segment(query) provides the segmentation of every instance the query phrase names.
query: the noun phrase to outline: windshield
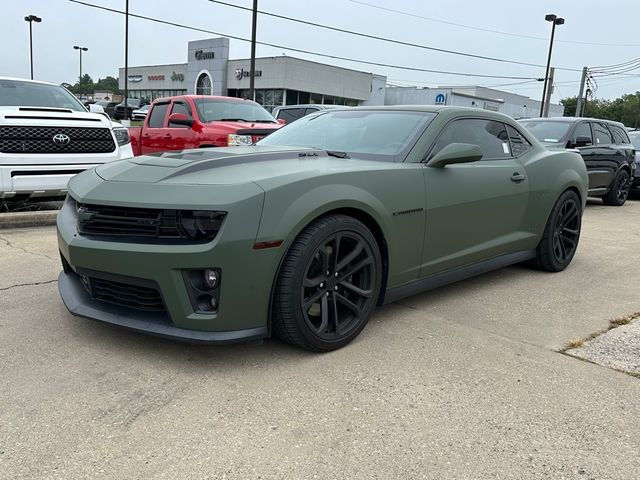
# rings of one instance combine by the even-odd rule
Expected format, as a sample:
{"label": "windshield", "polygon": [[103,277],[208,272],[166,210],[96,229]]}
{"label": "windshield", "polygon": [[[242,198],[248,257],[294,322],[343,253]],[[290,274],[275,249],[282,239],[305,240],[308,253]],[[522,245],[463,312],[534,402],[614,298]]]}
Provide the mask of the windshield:
{"label": "windshield", "polygon": [[80,102],[69,92],[61,86],[35,83],[17,80],[0,80],[0,106],[44,107],[69,109],[81,112],[86,112],[86,110]]}
{"label": "windshield", "polygon": [[276,119],[261,106],[259,104],[249,101],[227,101],[220,99],[204,99],[196,98],[194,100],[200,120],[205,123],[217,121],[238,121],[268,123],[278,123]]}
{"label": "windshield", "polygon": [[635,134],[630,132],[629,137],[633,145],[636,150],[640,150],[640,133]]}
{"label": "windshield", "polygon": [[559,143],[567,133],[571,126],[572,122],[540,120],[521,120],[520,123],[528,129],[539,141],[547,143]]}
{"label": "windshield", "polygon": [[266,145],[300,147],[311,147],[329,151],[362,154],[374,159],[378,156],[385,160],[393,160],[393,156],[397,155],[413,144],[418,133],[435,117],[435,113],[426,112],[369,110],[334,110],[304,117],[280,129],[261,140],[259,145]]}

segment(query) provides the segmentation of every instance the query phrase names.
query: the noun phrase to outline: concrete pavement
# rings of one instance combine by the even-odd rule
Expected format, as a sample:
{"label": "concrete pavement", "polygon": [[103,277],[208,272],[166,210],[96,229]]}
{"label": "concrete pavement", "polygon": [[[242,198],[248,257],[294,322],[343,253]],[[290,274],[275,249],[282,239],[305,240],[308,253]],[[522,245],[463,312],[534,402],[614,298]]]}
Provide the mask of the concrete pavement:
{"label": "concrete pavement", "polygon": [[59,299],[55,282],[59,268],[54,228],[0,230],[0,478],[102,478],[365,479],[636,479],[640,471],[640,379],[555,352],[569,340],[606,328],[608,319],[640,310],[637,292],[640,230],[640,202],[630,202],[622,208],[605,207],[594,201],[586,210],[580,247],[572,266],[561,274],[546,274],[517,266],[491,273],[381,308],[357,340],[343,350],[323,355],[305,353],[274,340],[260,345],[237,345],[219,348],[183,345],[104,326],[69,315]]}

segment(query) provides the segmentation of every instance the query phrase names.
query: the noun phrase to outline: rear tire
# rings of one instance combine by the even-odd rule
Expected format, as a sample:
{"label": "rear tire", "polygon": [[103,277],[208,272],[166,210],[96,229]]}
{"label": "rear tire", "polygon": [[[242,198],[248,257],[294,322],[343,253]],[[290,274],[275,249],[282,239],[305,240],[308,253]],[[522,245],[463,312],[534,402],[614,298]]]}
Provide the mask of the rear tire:
{"label": "rear tire", "polygon": [[380,293],[382,265],[380,252],[376,240],[364,224],[354,218],[344,215],[331,215],[317,220],[305,228],[292,245],[286,256],[278,277],[274,296],[273,331],[276,336],[285,341],[306,350],[324,352],[341,348],[353,340],[363,329],[374,311]]}
{"label": "rear tire", "polygon": [[629,195],[631,183],[629,173],[625,170],[619,171],[611,185],[609,192],[602,197],[604,205],[615,206],[622,206],[626,201]]}
{"label": "rear tire", "polygon": [[570,263],[577,249],[581,230],[582,205],[578,196],[573,190],[567,190],[557,200],[549,216],[541,239],[536,249],[536,256],[532,263],[539,269],[552,272],[563,271]]}

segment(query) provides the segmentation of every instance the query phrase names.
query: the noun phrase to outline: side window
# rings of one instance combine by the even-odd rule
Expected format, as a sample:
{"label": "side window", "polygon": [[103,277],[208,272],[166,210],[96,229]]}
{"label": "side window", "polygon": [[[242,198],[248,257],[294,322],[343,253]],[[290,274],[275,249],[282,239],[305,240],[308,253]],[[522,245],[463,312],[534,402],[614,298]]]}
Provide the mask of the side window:
{"label": "side window", "polygon": [[[174,102],[172,105],[171,114],[178,113],[185,114],[188,118],[192,118],[191,112],[189,108],[185,103],[181,102]],[[171,124],[167,125],[171,128],[190,128],[186,125]]]}
{"label": "side window", "polygon": [[320,111],[320,109],[316,108],[306,108],[304,115],[305,116]]}
{"label": "side window", "polygon": [[286,109],[281,109],[278,114],[278,119],[284,119],[287,124],[292,122],[302,117],[305,111],[301,108],[288,108]]}
{"label": "side window", "polygon": [[604,145],[611,144],[612,142],[611,134],[610,133],[606,126],[599,123],[593,122],[592,126],[596,145]]}
{"label": "side window", "polygon": [[150,115],[148,123],[148,128],[162,128],[164,125],[164,120],[167,110],[169,106],[169,103],[164,103],[160,104],[153,105]]}
{"label": "side window", "polygon": [[626,144],[630,143],[630,142],[626,133],[622,128],[615,125],[609,125],[609,128],[613,136],[615,144]]}
{"label": "side window", "polygon": [[483,160],[507,158],[511,157],[508,135],[504,125],[500,122],[480,119],[461,119],[453,122],[447,125],[436,142],[430,156],[430,158],[443,148],[451,143],[466,143],[478,145],[483,153]]}
{"label": "side window", "polygon": [[506,125],[507,132],[510,140],[512,154],[517,157],[527,152],[532,146],[530,142],[526,139],[522,133],[510,125]]}
{"label": "side window", "polygon": [[590,138],[592,143],[593,142],[592,138],[591,129],[588,122],[582,122],[577,126],[573,135],[573,143],[576,143],[575,142],[578,137],[585,137]]}

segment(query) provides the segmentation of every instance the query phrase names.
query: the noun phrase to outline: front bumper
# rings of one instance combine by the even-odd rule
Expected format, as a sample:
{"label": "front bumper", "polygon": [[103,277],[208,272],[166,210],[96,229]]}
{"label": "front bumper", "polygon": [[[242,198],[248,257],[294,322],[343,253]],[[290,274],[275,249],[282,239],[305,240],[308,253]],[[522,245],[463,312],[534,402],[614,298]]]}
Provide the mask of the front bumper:
{"label": "front bumper", "polygon": [[166,312],[150,312],[142,311],[132,312],[131,308],[113,304],[109,304],[92,298],[82,284],[80,277],[73,272],[69,273],[61,272],[58,278],[58,287],[62,299],[69,312],[75,315],[155,336],[191,343],[210,344],[224,344],[263,338],[268,336],[267,326],[253,328],[234,331],[214,332],[194,330],[176,327],[171,322]]}

